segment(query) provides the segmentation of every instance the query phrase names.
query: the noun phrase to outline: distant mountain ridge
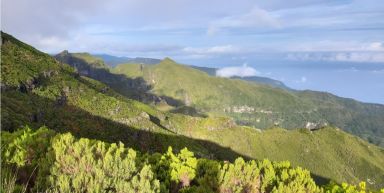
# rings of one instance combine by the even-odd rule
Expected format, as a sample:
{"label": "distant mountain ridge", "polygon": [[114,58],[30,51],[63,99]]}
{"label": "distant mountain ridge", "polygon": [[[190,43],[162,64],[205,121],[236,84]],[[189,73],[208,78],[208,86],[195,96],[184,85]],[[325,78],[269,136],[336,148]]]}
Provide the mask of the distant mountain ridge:
{"label": "distant mountain ridge", "polygon": [[[133,58],[127,57],[121,57],[105,54],[91,54],[97,58],[101,58],[108,66],[113,68],[120,64],[141,64],[152,65],[160,63],[162,61],[161,59],[149,58],[137,57]],[[255,76],[239,77],[241,76],[235,76],[230,78],[246,80],[253,82],[265,84],[269,85],[273,87],[285,89],[292,89],[288,87],[282,82],[274,79],[272,79],[267,77]],[[188,65],[191,67],[205,72],[212,76],[216,76],[216,72],[219,68],[201,67],[200,66]]]}
{"label": "distant mountain ridge", "polygon": [[156,64],[161,62],[161,60],[159,59],[151,58],[137,57],[133,58],[127,57],[121,57],[105,54],[92,54],[92,55],[103,59],[105,63],[111,67],[114,67],[118,65],[119,64],[130,63],[149,64]]}

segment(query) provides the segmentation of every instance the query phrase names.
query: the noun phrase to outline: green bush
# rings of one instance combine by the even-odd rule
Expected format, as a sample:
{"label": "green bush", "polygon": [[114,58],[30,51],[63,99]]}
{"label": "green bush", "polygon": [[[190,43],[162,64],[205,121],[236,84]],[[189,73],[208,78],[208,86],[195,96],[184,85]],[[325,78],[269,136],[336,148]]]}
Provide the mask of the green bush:
{"label": "green bush", "polygon": [[219,173],[219,192],[252,192],[260,189],[261,182],[260,177],[260,170],[257,165],[255,161],[246,162],[241,158],[237,158],[234,163],[224,163]]}
{"label": "green bush", "polygon": [[[360,182],[359,185],[353,185],[345,183],[343,183],[340,185],[333,182],[332,182],[324,187],[326,193],[371,193],[371,191],[367,190],[366,187],[366,183],[364,182]],[[380,193],[384,193],[384,189],[381,189]]]}
{"label": "green bush", "polygon": [[237,158],[234,163],[196,158],[192,152],[185,148],[178,153],[173,153],[171,146],[166,153],[141,154],[132,149],[125,147],[123,143],[116,144],[83,138],[77,139],[71,133],[61,134],[56,134],[52,131],[44,127],[34,131],[26,127],[13,133],[2,132],[2,155],[1,192],[22,192],[26,191],[41,192],[136,192],[144,193],[157,192],[208,193],[257,193],[261,192],[292,193],[315,193],[319,192],[334,193],[369,193],[364,182],[357,185],[331,183],[323,187],[318,186],[311,177],[309,171],[299,167],[293,168],[288,161],[278,162],[272,162],[268,160],[257,161],[253,160],[246,161],[242,158]]}
{"label": "green bush", "polygon": [[19,167],[26,166],[30,166],[35,167],[38,163],[38,158],[42,157],[46,153],[49,142],[50,137],[54,135],[53,131],[46,128],[47,127],[42,127],[36,131],[32,131],[27,125],[24,129],[18,131],[11,134],[7,132],[2,132],[2,137],[1,135],[3,145],[2,148],[2,164],[14,164]]}
{"label": "green bush", "polygon": [[56,136],[52,141],[52,147],[51,151],[48,155],[54,156],[53,159],[47,157],[47,161],[51,166],[49,175],[42,179],[42,184],[47,184],[47,187],[53,187],[54,191],[63,192],[141,192],[145,193],[154,192],[159,192],[159,181],[155,179],[150,165],[145,165],[141,168],[137,167],[136,160],[136,153],[134,150],[125,148],[122,143],[116,144],[109,144],[99,141],[95,141],[87,139],[76,140],[70,133]]}

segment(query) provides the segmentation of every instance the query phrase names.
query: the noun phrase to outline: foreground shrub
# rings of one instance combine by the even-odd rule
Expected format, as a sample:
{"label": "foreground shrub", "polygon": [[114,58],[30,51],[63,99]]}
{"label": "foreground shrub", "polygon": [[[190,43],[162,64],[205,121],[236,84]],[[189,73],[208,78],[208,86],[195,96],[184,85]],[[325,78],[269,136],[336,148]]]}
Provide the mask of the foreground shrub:
{"label": "foreground shrub", "polygon": [[[326,193],[371,193],[371,191],[367,190],[366,187],[366,183],[364,182],[360,182],[359,185],[353,185],[345,183],[343,183],[340,185],[336,183],[332,182],[331,183],[325,186],[324,188]],[[379,192],[384,193],[384,188]]]}
{"label": "foreground shrub", "polygon": [[136,160],[136,153],[134,150],[125,148],[122,143],[116,144],[108,144],[103,142],[86,139],[77,140],[70,134],[63,134],[55,137],[52,141],[52,148],[48,154],[46,161],[51,167],[47,176],[40,176],[41,180],[40,184],[46,187],[53,187],[53,191],[64,192],[140,192],[144,193],[155,192],[159,192],[159,181],[155,179],[150,165],[145,165],[141,168],[137,167]]}
{"label": "foreground shrub", "polygon": [[84,193],[101,192],[119,192],[150,193],[155,192],[212,193],[267,193],[271,192],[282,193],[315,193],[319,192],[334,193],[369,193],[364,182],[357,185],[331,183],[322,187],[317,186],[311,177],[309,171],[299,167],[293,168],[288,161],[280,162],[272,162],[268,160],[258,161],[252,160],[246,161],[242,158],[237,158],[233,163],[206,159],[196,158],[192,152],[185,148],[178,153],[173,151],[170,146],[167,153],[141,154],[132,149],[124,147],[122,143],[108,143],[84,138],[78,139],[70,134],[57,134],[44,127],[34,131],[27,127],[14,133],[2,132],[2,145],[1,149],[2,155],[1,192],[80,192]]}

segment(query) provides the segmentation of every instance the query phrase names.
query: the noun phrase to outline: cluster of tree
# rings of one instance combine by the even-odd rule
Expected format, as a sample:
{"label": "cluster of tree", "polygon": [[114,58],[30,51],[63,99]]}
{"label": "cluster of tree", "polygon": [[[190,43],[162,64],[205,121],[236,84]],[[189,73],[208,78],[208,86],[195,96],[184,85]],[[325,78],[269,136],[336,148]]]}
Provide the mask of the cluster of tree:
{"label": "cluster of tree", "polygon": [[83,138],[77,139],[69,133],[65,134],[58,134],[44,127],[34,131],[27,128],[12,133],[2,132],[1,161],[1,192],[24,192],[28,191],[37,192],[135,192],[139,193],[162,192],[204,193],[214,192],[225,193],[292,192],[324,192],[337,193],[341,192],[356,193],[368,192],[363,182],[357,186],[345,184],[340,185],[332,183],[322,187],[318,186],[311,177],[309,171],[299,167],[293,168],[288,161],[280,162],[272,162],[268,160],[258,161],[246,161],[242,158],[236,159],[234,163],[198,158],[194,157],[194,153],[185,148],[175,154],[171,147],[164,153],[144,154],[125,147],[123,143],[116,144]]}

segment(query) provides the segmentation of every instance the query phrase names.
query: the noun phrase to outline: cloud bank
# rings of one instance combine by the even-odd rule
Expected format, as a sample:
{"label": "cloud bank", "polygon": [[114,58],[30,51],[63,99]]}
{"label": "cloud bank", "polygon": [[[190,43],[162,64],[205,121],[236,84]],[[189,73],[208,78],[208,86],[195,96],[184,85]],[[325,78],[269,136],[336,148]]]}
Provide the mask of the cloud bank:
{"label": "cloud bank", "polygon": [[273,15],[269,12],[266,10],[262,9],[258,7],[254,7],[248,12],[244,14],[236,15],[222,18],[218,20],[212,22],[210,26],[208,27],[207,34],[210,35],[214,35],[219,32],[222,28],[277,28],[281,26],[281,25],[277,17]]}
{"label": "cloud bank", "polygon": [[[90,52],[105,53],[113,55],[150,57],[195,58],[207,63],[207,59],[217,58],[217,64],[227,62],[229,57],[249,57],[269,53],[276,54],[294,52],[339,52],[333,55],[316,56],[310,55],[312,61],[317,57],[321,60],[344,61],[381,62],[383,58],[384,46],[384,4],[379,0],[334,1],[330,0],[292,0],[288,2],[283,0],[260,1],[250,0],[231,0],[224,3],[220,0],[201,1],[189,0],[112,0],[108,1],[98,0],[68,0],[64,1],[54,0],[3,0],[1,8],[1,29],[30,44],[45,52],[56,53],[65,49],[75,52]],[[356,52],[382,52],[368,54]],[[294,56],[298,58],[309,58],[305,56]],[[354,52],[349,55],[345,52]]]}
{"label": "cloud bank", "polygon": [[303,61],[320,61],[341,62],[369,62],[380,63],[384,62],[384,52],[377,52],[371,51],[373,52],[314,52],[306,53],[308,52],[298,53],[293,53],[287,54],[287,55],[286,59],[290,60]]}
{"label": "cloud bank", "polygon": [[243,77],[255,76],[261,74],[257,70],[251,67],[248,67],[246,63],[242,65],[244,66],[237,66],[227,67],[221,68],[216,71],[216,76],[223,77],[232,77],[236,76]]}

